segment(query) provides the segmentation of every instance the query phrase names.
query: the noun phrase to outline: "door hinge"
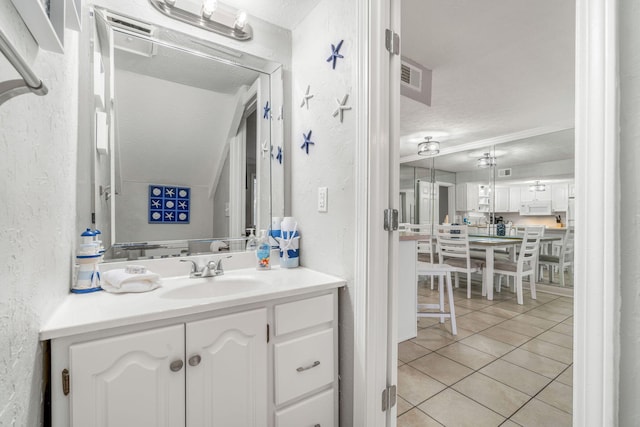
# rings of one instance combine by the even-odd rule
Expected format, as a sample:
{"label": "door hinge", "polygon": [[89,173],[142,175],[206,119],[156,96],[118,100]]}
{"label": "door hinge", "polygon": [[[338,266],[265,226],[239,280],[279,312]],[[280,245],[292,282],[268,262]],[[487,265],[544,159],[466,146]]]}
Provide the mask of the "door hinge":
{"label": "door hinge", "polygon": [[399,222],[399,213],[397,209],[384,209],[384,230],[389,231],[394,231],[398,230]]}
{"label": "door hinge", "polygon": [[268,344],[270,340],[270,326],[268,323],[266,326],[266,338]]}
{"label": "door hinge", "polygon": [[396,385],[391,385],[384,389],[382,393],[382,411],[384,412],[390,409],[396,405],[397,397],[396,393],[397,389]]}
{"label": "door hinge", "polygon": [[385,29],[385,47],[391,54],[396,55],[400,55],[400,36],[396,33],[389,29]]}
{"label": "door hinge", "polygon": [[65,369],[62,370],[62,385],[63,393],[65,396],[69,394],[70,390],[70,377],[69,370],[65,368]]}

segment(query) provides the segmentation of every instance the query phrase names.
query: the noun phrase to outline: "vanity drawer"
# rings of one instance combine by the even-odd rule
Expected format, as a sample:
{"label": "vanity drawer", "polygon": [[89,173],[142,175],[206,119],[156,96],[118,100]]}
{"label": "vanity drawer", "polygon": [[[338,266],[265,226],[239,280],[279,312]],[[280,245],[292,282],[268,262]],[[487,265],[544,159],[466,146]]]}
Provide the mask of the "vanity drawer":
{"label": "vanity drawer", "polygon": [[275,404],[279,405],[318,388],[331,383],[334,379],[334,329],[328,329],[309,335],[281,343],[275,344]]}
{"label": "vanity drawer", "polygon": [[330,294],[279,305],[275,305],[275,335],[282,335],[311,327],[320,324],[333,321],[334,315],[334,293]]}
{"label": "vanity drawer", "polygon": [[335,418],[334,399],[334,390],[331,389],[300,402],[276,413],[276,427],[333,427]]}

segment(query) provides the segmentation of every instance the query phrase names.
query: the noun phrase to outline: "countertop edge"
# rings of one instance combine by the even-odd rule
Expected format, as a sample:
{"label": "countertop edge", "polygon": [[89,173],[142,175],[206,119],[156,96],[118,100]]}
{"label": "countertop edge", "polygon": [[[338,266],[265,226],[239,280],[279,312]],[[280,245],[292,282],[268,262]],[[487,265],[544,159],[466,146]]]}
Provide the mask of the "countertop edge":
{"label": "countertop edge", "polygon": [[122,327],[179,318],[192,315],[196,315],[212,311],[227,309],[262,302],[268,302],[278,299],[291,297],[334,289],[346,286],[347,282],[343,279],[320,273],[334,280],[322,283],[292,288],[276,289],[263,293],[236,296],[232,298],[199,303],[197,299],[193,299],[193,304],[186,306],[164,311],[143,313],[139,315],[119,317],[101,321],[77,324],[72,326],[54,327],[48,329],[46,324],[39,330],[39,340],[43,341],[68,337],[83,334],[109,330]]}

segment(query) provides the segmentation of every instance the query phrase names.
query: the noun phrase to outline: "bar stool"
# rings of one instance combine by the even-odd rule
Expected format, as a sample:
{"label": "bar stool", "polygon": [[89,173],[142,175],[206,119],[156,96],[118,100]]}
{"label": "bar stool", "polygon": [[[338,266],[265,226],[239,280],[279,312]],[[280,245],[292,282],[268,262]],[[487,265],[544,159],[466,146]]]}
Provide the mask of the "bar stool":
{"label": "bar stool", "polygon": [[[423,317],[440,318],[440,323],[444,323],[445,318],[451,318],[452,335],[457,335],[457,329],[456,325],[454,301],[451,275],[452,267],[446,264],[428,263],[418,262],[416,280],[421,276],[438,276],[438,284],[439,304],[417,304],[417,318]],[[448,295],[449,311],[445,313],[445,290]],[[439,310],[437,311],[426,312],[420,310]],[[446,290],[444,285],[446,279]]]}

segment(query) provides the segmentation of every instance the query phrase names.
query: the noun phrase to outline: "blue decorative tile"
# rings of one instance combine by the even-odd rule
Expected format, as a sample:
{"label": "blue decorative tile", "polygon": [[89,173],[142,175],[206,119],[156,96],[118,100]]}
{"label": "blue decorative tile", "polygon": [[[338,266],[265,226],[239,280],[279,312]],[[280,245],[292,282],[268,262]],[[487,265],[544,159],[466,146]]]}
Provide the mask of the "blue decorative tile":
{"label": "blue decorative tile", "polygon": [[149,185],[149,210],[148,223],[163,223],[167,224],[174,223],[179,223],[188,224],[190,217],[190,188],[173,186]]}

